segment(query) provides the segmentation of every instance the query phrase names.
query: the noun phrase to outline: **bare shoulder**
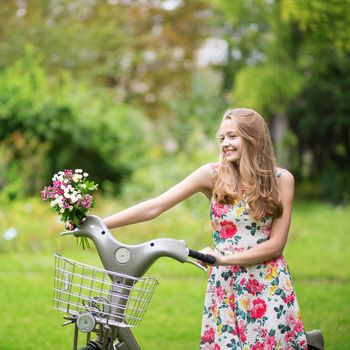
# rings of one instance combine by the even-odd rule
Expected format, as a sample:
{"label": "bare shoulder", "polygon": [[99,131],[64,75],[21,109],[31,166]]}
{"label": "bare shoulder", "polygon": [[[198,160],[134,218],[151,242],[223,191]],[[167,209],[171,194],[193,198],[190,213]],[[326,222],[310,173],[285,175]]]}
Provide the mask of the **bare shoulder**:
{"label": "bare shoulder", "polygon": [[197,183],[197,186],[199,186],[199,190],[204,193],[208,196],[210,196],[212,190],[213,182],[213,176],[214,176],[219,164],[217,163],[208,163],[203,165],[193,172],[192,175]]}
{"label": "bare shoulder", "polygon": [[220,164],[221,163],[217,163],[211,162],[213,163],[208,163],[203,165],[202,167],[208,171],[209,171],[211,175],[212,174],[218,171]]}
{"label": "bare shoulder", "polygon": [[280,168],[278,168],[276,169],[277,177],[282,185],[293,185],[294,187],[294,177],[292,173],[286,169]]}
{"label": "bare shoulder", "polygon": [[198,168],[194,173],[197,173],[198,175],[199,176],[211,183],[212,181],[212,177],[214,176],[218,166],[218,163],[207,163]]}

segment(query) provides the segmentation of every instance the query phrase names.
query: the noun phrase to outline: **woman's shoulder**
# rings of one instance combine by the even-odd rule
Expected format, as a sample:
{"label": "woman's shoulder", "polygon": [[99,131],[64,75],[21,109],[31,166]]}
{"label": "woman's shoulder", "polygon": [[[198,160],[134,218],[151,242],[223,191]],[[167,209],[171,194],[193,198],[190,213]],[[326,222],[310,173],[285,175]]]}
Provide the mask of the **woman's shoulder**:
{"label": "woman's shoulder", "polygon": [[211,171],[216,173],[219,170],[220,164],[219,162],[211,162],[213,163],[208,163],[207,165],[210,170]]}
{"label": "woman's shoulder", "polygon": [[218,169],[219,167],[219,163],[207,163],[197,168],[198,169],[194,172],[196,173],[200,176],[206,177],[206,178],[210,179],[217,174]]}
{"label": "woman's shoulder", "polygon": [[278,182],[288,183],[290,184],[294,184],[294,177],[292,173],[288,170],[283,168],[277,167],[275,171],[275,174]]}

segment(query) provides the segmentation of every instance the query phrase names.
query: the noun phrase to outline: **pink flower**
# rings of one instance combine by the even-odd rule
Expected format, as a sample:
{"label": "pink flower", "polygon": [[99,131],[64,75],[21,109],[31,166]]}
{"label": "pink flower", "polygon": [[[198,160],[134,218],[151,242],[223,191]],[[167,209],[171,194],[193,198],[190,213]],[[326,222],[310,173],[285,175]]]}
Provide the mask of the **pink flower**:
{"label": "pink flower", "polygon": [[305,339],[304,339],[300,341],[299,344],[300,349],[307,349],[307,345]]}
{"label": "pink flower", "polygon": [[301,321],[300,320],[298,321],[297,322],[294,329],[295,332],[299,333],[303,331],[303,325]]}
{"label": "pink flower", "polygon": [[215,338],[215,333],[213,328],[209,328],[211,329],[205,331],[203,335],[201,337],[201,342],[204,343],[213,343]]}
{"label": "pink flower", "polygon": [[284,301],[286,304],[293,303],[295,301],[295,297],[294,293],[292,293],[287,296],[286,297],[284,300]]}
{"label": "pink flower", "polygon": [[257,318],[261,318],[266,312],[266,308],[267,308],[266,304],[264,300],[260,298],[256,298],[258,299],[253,300],[253,305],[251,309],[249,310],[250,314],[251,317],[257,319]]}
{"label": "pink flower", "polygon": [[237,231],[237,227],[236,226],[233,222],[225,220],[221,222],[221,224],[220,237],[225,239],[230,238],[231,238],[235,235]]}
{"label": "pink flower", "polygon": [[235,274],[240,271],[240,266],[236,265],[234,265],[230,267],[231,270],[233,274]]}
{"label": "pink flower", "polygon": [[243,320],[239,320],[238,324],[236,324],[236,327],[234,331],[234,335],[239,335],[241,341],[244,342],[248,339],[247,338],[245,332],[245,324]]}
{"label": "pink flower", "polygon": [[78,201],[78,205],[83,207],[86,208],[90,208],[92,205],[92,201],[93,197],[90,195],[84,195],[82,199]]}
{"label": "pink flower", "polygon": [[234,294],[231,294],[228,299],[228,302],[231,309],[234,309],[235,307],[235,298]]}
{"label": "pink flower", "polygon": [[251,280],[248,280],[247,287],[248,291],[252,294],[255,295],[260,292],[264,289],[264,285],[259,283],[256,279],[250,279]]}
{"label": "pink flower", "polygon": [[216,288],[216,296],[218,300],[218,301],[220,304],[223,299],[226,293],[222,287],[221,284],[220,286]]}
{"label": "pink flower", "polygon": [[275,348],[276,342],[276,341],[274,336],[271,336],[267,338],[266,343],[268,346],[267,350],[273,350]]}
{"label": "pink flower", "polygon": [[59,187],[63,185],[61,181],[53,181],[54,188],[61,188]]}
{"label": "pink flower", "polygon": [[214,349],[215,350],[221,350],[220,346],[217,344],[215,344]]}
{"label": "pink flower", "polygon": [[212,204],[211,208],[214,216],[218,218],[221,218],[222,215],[227,213],[229,211],[229,207],[224,204],[217,203],[213,203],[215,204]]}
{"label": "pink flower", "polygon": [[287,332],[284,337],[285,342],[289,343],[293,341],[295,336],[295,332],[292,330],[288,332]]}
{"label": "pink flower", "polygon": [[261,228],[263,233],[268,236],[270,236],[271,232],[271,224],[267,224],[267,225],[262,226],[262,228]]}
{"label": "pink flower", "polygon": [[258,342],[256,343],[252,346],[251,350],[264,350],[264,343]]}

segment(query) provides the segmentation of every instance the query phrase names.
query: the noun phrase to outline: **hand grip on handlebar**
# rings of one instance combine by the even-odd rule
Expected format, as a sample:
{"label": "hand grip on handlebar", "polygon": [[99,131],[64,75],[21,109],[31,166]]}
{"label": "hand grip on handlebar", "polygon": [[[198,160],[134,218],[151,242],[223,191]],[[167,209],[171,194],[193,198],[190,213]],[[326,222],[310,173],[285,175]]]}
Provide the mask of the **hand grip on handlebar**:
{"label": "hand grip on handlebar", "polygon": [[214,265],[216,261],[216,258],[213,256],[206,254],[204,254],[200,252],[193,250],[189,249],[189,254],[187,254],[191,257],[209,264],[210,265]]}

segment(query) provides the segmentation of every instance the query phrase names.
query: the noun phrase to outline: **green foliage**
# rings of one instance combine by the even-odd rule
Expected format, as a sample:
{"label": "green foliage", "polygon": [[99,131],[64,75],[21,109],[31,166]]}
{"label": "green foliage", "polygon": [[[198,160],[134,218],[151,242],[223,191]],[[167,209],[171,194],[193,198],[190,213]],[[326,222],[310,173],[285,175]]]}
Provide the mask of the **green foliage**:
{"label": "green foliage", "polygon": [[173,99],[169,101],[169,115],[159,120],[168,124],[168,129],[171,135],[175,140],[177,144],[177,151],[185,151],[191,154],[196,146],[193,142],[193,133],[202,133],[204,138],[208,138],[208,144],[214,141],[223,113],[228,106],[227,102],[221,92],[222,78],[218,73],[211,69],[203,69],[193,74],[191,84],[191,91],[189,95],[186,99]]}
{"label": "green foliage", "polygon": [[262,66],[242,68],[236,76],[235,87],[232,92],[232,102],[236,105],[240,105],[249,106],[259,111],[264,115],[272,115],[284,113],[287,107],[299,94],[301,90],[303,82],[303,77],[293,69],[289,69],[281,65],[271,64],[260,65]]}
{"label": "green foliage", "polygon": [[[127,1],[91,1],[85,3],[79,0],[15,2],[9,0],[0,9],[0,139],[0,187],[3,196],[10,198],[36,193],[48,181],[52,173],[65,167],[80,167],[92,174],[103,190],[114,194],[135,170],[135,191],[148,196],[157,187],[167,187],[150,183],[147,168],[162,173],[160,163],[172,174],[171,163],[180,162],[183,169],[177,174],[186,174],[198,161],[190,162],[195,152],[203,152],[203,160],[216,159],[213,140],[218,121],[229,103],[255,108],[274,123],[277,115],[284,117],[290,127],[276,143],[277,148],[286,145],[290,150],[277,151],[300,179],[325,184],[327,168],[346,169],[349,162],[348,112],[349,42],[349,1],[324,0],[296,1],[235,0],[181,1],[171,9],[167,8],[168,2]],[[214,38],[227,45],[222,63],[202,69],[196,65],[197,50],[206,40]]]}
{"label": "green foliage", "polygon": [[348,103],[350,96],[350,82],[349,78],[350,66],[348,57],[340,58],[329,52],[326,56],[322,58],[322,70],[319,66],[313,68],[311,77],[307,82],[297,100],[289,109],[289,114],[292,127],[299,138],[299,152],[307,149],[311,156],[303,161],[302,166],[308,168],[307,174],[304,178],[320,179],[322,199],[341,202],[348,199],[350,192],[348,179],[350,178],[349,166],[350,158],[350,121],[349,117],[350,107]]}
{"label": "green foliage", "polygon": [[58,80],[49,78],[41,66],[40,59],[30,47],[25,56],[0,73],[0,140],[2,144],[0,150],[3,155],[0,176],[1,187],[7,187],[9,197],[20,195],[32,195],[38,192],[54,173],[65,168],[81,168],[93,174],[94,180],[104,186],[103,182],[108,181],[116,186],[136,167],[142,163],[140,155],[144,153],[144,149],[150,145],[149,126],[142,114],[134,108],[123,105],[116,105],[109,91],[94,91],[85,85],[73,82],[67,75]]}
{"label": "green foliage", "polygon": [[[271,1],[254,0],[244,1],[215,0],[215,4],[222,12],[229,24],[229,39],[232,52],[240,52],[234,69],[225,72],[232,75],[233,86],[230,92],[231,103],[253,107],[274,121],[279,114],[288,118],[290,130],[285,139],[293,153],[290,157],[291,170],[301,180],[315,182],[319,190],[312,193],[319,193],[323,199],[341,202],[350,195],[346,179],[349,175],[350,148],[349,129],[349,49],[349,1],[325,1],[320,0],[298,1],[291,0]],[[288,135],[295,135],[298,139],[290,139]]]}
{"label": "green foliage", "polygon": [[87,1],[73,0],[51,1],[37,0],[29,2],[14,3],[10,0],[4,0],[5,4],[0,9],[0,47],[1,51],[0,66],[8,66],[23,55],[25,45],[31,43],[43,56],[42,65],[52,74],[56,75],[67,71],[78,81],[87,81],[95,86],[111,88],[118,92],[117,101],[134,104],[147,111],[152,119],[164,114],[164,107],[168,99],[175,95],[182,96],[187,90],[192,72],[192,61],[201,40],[211,28],[208,24],[211,17],[210,6],[203,0],[183,0],[170,11],[158,1],[148,1],[146,5],[143,1]]}
{"label": "green foliage", "polygon": [[350,173],[348,169],[337,168],[335,165],[329,164],[326,169],[324,169],[321,175],[321,195],[323,199],[332,203],[339,204],[346,204],[350,202]]}
{"label": "green foliage", "polygon": [[350,0],[343,0],[341,1],[333,0],[325,2],[318,0],[301,1],[287,0],[282,0],[282,17],[285,21],[298,23],[301,30],[309,33],[309,37],[314,44],[314,46],[330,46],[336,48],[337,51],[342,53],[350,51],[350,44],[349,40],[350,32],[349,24],[350,18],[349,8],[350,4]]}

